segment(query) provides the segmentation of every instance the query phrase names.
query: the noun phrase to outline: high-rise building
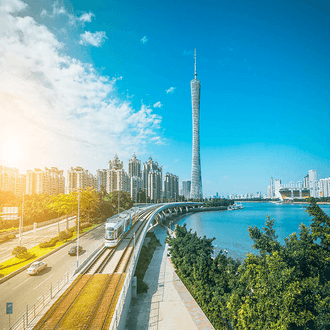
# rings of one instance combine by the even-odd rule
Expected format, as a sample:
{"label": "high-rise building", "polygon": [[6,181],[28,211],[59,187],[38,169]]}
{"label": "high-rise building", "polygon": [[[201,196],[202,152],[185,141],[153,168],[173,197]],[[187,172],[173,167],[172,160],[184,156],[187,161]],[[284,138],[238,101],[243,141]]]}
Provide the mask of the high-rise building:
{"label": "high-rise building", "polygon": [[97,182],[94,176],[87,170],[85,170],[81,167],[74,167],[76,168],[71,167],[71,169],[67,171],[67,181],[66,192],[69,193],[72,191],[74,191],[78,188],[80,188],[84,189],[88,187],[90,187],[96,189],[97,187]]}
{"label": "high-rise building", "polygon": [[200,147],[199,125],[200,113],[200,94],[201,82],[197,79],[196,58],[196,48],[195,51],[195,69],[194,78],[191,82],[191,87],[192,109],[193,131],[192,161],[191,191],[190,195],[192,199],[196,199],[203,198],[202,187],[201,170]]}
{"label": "high-rise building", "polygon": [[102,186],[105,190],[107,186],[107,170],[105,169],[98,169],[96,172],[97,187],[97,191],[101,191]]}
{"label": "high-rise building", "polygon": [[128,162],[128,174],[130,178],[130,191],[131,197],[134,202],[140,202],[138,199],[138,195],[139,191],[143,189],[143,184],[141,168],[141,161],[136,157],[135,152],[132,157]]}
{"label": "high-rise building", "polygon": [[142,178],[141,167],[141,161],[138,159],[136,157],[135,152],[132,157],[128,162],[128,172],[129,176],[133,177],[134,176]]}
{"label": "high-rise building", "polygon": [[141,202],[138,197],[138,193],[139,193],[141,189],[141,192],[143,187],[142,182],[142,178],[137,176],[134,176],[130,177],[130,194],[133,202]]}
{"label": "high-rise building", "polygon": [[185,198],[185,199],[189,199],[190,198],[191,186],[191,182],[190,180],[188,181],[182,181],[182,193]]}
{"label": "high-rise building", "polygon": [[148,173],[148,182],[147,197],[149,197],[151,201],[157,202],[157,200],[161,200],[162,198],[162,174],[161,170],[157,169],[151,169]]}
{"label": "high-rise building", "polygon": [[179,177],[173,174],[167,172],[165,175],[164,180],[164,198],[167,199],[174,199],[176,200],[179,196]]}
{"label": "high-rise building", "polygon": [[28,170],[26,176],[26,193],[30,195],[33,194],[45,194],[56,195],[65,192],[65,178],[63,174],[64,170],[60,170],[56,167],[52,167],[50,168],[45,168],[44,171],[40,169],[35,168],[34,170]]}
{"label": "high-rise building", "polygon": [[303,188],[305,189],[309,189],[309,175],[307,174],[304,178],[303,184]]}
{"label": "high-rise building", "polygon": [[10,191],[15,194],[16,194],[16,179],[18,175],[19,177],[19,170],[14,168],[10,168],[5,166],[0,166],[0,190],[3,191]]}
{"label": "high-rise building", "polygon": [[119,191],[117,190],[123,191],[130,192],[130,179],[123,167],[123,162],[119,160],[117,153],[112,161],[109,161],[109,168],[107,171],[107,184],[106,191],[109,193],[113,191]]}
{"label": "high-rise building", "polygon": [[309,182],[310,196],[313,197],[318,198],[319,196],[319,192],[317,176],[317,170],[309,170],[308,173],[309,178]]}
{"label": "high-rise building", "polygon": [[[147,197],[148,197],[152,199],[155,199],[151,197],[151,193],[152,189],[150,188],[151,186],[149,183],[149,172],[152,170],[158,172],[157,176],[158,176],[160,180],[160,184],[157,184],[157,189],[161,189],[156,193],[157,197],[162,195],[162,167],[158,165],[157,161],[153,162],[151,155],[148,160],[148,161],[143,163],[143,189]],[[157,174],[153,173],[153,177]]]}
{"label": "high-rise building", "polygon": [[330,197],[330,178],[326,178],[324,179],[320,179],[319,182],[319,193],[320,197]]}
{"label": "high-rise building", "polygon": [[281,184],[281,180],[280,179],[276,179],[275,181],[274,188],[274,197],[278,199],[281,199],[282,201],[282,197],[280,193]]}

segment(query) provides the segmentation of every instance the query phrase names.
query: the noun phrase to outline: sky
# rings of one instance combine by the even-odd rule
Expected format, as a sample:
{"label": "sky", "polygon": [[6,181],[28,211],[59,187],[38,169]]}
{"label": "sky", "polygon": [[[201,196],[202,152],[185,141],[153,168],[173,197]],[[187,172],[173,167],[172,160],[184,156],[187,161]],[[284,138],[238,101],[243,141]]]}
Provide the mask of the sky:
{"label": "sky", "polygon": [[178,175],[181,181],[190,179],[192,150],[192,116],[190,82],[194,77],[194,48],[197,53],[197,76],[201,83],[200,118],[201,165],[204,195],[258,192],[266,193],[271,177],[286,183],[303,179],[310,169],[317,169],[319,178],[330,177],[330,115],[330,5],[329,1],[259,0],[204,1],[140,0],[90,1],[0,0],[0,165],[18,168],[22,174],[31,169],[55,166],[66,172],[70,167],[81,166],[94,174],[97,169],[106,168],[117,152],[127,169],[127,162],[134,153],[143,164],[150,156],[163,167],[163,177],[166,172]]}

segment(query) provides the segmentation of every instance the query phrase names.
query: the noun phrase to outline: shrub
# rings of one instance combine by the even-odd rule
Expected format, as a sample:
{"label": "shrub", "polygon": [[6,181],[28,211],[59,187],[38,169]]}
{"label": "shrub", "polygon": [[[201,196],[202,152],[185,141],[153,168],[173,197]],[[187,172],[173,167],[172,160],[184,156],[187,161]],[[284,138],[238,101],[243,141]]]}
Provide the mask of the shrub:
{"label": "shrub", "polygon": [[59,241],[64,241],[72,237],[73,236],[73,232],[71,231],[61,231],[59,234]]}
{"label": "shrub", "polygon": [[0,238],[0,243],[2,243],[11,240],[9,239],[14,239],[16,236],[13,234],[8,234],[10,235],[5,235]]}
{"label": "shrub", "polygon": [[18,258],[20,259],[24,259],[24,254],[28,253],[27,252],[27,248],[25,248],[27,247],[17,246],[13,249],[12,254],[13,255]]}
{"label": "shrub", "polygon": [[27,260],[35,257],[35,254],[30,252],[26,252],[21,254],[17,257],[20,259],[25,259]]}
{"label": "shrub", "polygon": [[59,241],[59,237],[55,236],[57,237],[54,237],[47,241],[41,242],[39,245],[40,248],[45,248],[55,246],[58,241]]}

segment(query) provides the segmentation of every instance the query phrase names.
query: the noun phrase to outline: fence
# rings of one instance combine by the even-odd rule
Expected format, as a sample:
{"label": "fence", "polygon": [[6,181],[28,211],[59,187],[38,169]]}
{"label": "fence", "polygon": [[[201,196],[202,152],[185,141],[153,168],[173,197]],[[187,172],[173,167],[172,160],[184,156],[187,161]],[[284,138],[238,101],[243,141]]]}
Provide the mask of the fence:
{"label": "fence", "polygon": [[[76,217],[76,216],[69,217],[63,216],[62,217],[38,223],[37,224],[37,228],[40,228],[46,226],[50,224],[56,223],[63,220],[68,219],[68,221],[70,221],[77,218]],[[18,234],[19,232],[19,230],[17,229],[13,229],[15,230],[7,231],[0,233],[0,237],[12,234]],[[28,225],[30,226],[25,226],[22,228],[22,232],[25,232],[30,231],[34,229],[34,225]]]}
{"label": "fence", "polygon": [[[63,276],[56,282],[51,284],[50,288],[40,297],[34,305],[30,306],[26,306],[26,311],[8,330],[25,330],[32,329],[36,324],[43,314],[43,310],[48,303],[70,282],[70,278],[75,274],[76,266],[76,262],[71,265]],[[79,257],[79,263],[83,263],[87,258],[99,248],[103,245],[104,241],[103,240],[94,243],[86,252],[83,257]]]}

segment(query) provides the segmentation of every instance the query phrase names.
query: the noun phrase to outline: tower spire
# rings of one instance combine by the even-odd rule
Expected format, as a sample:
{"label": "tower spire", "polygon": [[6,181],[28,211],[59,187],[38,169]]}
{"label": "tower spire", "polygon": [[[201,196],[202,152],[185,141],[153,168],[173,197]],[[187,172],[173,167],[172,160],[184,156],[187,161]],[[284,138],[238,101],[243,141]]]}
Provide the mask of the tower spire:
{"label": "tower spire", "polygon": [[195,74],[194,72],[195,79],[197,79],[197,75],[196,60],[196,49],[194,50],[195,64]]}

